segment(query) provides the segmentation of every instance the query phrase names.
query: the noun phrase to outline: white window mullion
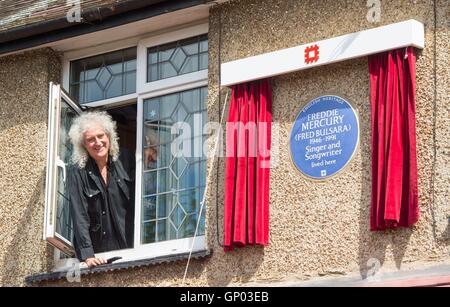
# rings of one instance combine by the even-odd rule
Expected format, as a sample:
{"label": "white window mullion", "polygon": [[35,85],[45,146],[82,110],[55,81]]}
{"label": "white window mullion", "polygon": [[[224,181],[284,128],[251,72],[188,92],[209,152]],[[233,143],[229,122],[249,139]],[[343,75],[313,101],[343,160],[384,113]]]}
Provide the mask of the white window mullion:
{"label": "white window mullion", "polygon": [[141,246],[141,227],[142,195],[143,157],[143,132],[144,128],[143,117],[143,99],[139,97],[137,104],[137,118],[136,125],[137,123],[136,133],[136,158],[135,191],[135,218],[134,241],[134,248]]}
{"label": "white window mullion", "polygon": [[137,50],[137,60],[136,64],[137,64],[136,70],[137,68],[136,75],[136,91],[139,95],[140,94],[145,91],[144,90],[144,86],[146,85],[147,77],[147,47],[141,43],[138,43]]}

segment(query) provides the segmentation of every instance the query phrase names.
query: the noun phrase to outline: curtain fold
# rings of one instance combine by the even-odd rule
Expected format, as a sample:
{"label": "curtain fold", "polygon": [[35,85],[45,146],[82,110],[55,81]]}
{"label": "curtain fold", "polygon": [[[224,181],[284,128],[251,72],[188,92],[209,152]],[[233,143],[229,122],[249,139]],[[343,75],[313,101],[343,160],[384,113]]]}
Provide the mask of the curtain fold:
{"label": "curtain fold", "polygon": [[409,227],[418,221],[419,217],[417,178],[416,136],[415,117],[415,64],[416,58],[413,48],[394,50],[379,54],[369,56],[370,89],[372,118],[372,189],[371,220],[370,227],[372,231],[401,227]]}
{"label": "curtain fold", "polygon": [[272,109],[272,92],[269,79],[232,86],[232,94],[227,123],[226,146],[225,201],[224,212],[224,250],[229,251],[236,247],[241,247],[254,244],[267,245],[269,240],[269,188]]}

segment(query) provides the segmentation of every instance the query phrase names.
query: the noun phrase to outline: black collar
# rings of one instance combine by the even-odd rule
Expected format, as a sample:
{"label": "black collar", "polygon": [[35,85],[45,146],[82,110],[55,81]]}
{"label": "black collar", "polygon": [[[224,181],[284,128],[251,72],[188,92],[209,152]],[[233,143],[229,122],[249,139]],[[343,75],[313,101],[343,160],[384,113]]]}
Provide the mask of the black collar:
{"label": "black collar", "polygon": [[[129,181],[130,181],[130,177],[129,176],[125,171],[120,160],[115,161],[114,162],[110,154],[108,158],[108,166],[107,164],[109,175],[113,172],[115,173],[114,175],[118,177],[116,178],[123,179]],[[93,178],[97,185],[103,186],[102,185],[98,176],[99,174],[100,176],[99,172],[98,167],[94,159],[89,156],[87,163],[85,168],[88,174]]]}
{"label": "black collar", "polygon": [[[95,183],[97,187],[100,191],[104,191],[104,187],[102,181],[101,183],[100,173],[98,169],[98,167],[94,159],[89,156],[85,169],[88,175]],[[108,161],[110,160],[108,157]],[[108,167],[109,169],[109,164]]]}

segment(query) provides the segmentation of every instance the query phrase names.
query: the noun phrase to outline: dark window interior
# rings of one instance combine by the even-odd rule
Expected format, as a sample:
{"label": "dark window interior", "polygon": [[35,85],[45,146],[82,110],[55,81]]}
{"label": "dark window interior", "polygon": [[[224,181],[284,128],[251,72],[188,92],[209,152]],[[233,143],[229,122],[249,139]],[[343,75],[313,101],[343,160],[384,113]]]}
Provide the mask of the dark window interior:
{"label": "dark window interior", "polygon": [[136,130],[137,122],[136,124],[137,112],[137,105],[135,104],[130,105],[108,109],[108,113],[113,117],[117,124],[117,130],[119,137],[119,144],[121,148],[126,148],[134,155],[136,151]]}

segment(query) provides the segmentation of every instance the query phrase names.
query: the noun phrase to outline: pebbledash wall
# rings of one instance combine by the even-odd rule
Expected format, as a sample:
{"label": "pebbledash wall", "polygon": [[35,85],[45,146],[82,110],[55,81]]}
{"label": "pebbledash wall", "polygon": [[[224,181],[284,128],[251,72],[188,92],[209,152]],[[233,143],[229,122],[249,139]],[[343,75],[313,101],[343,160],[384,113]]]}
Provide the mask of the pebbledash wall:
{"label": "pebbledash wall", "polygon": [[[307,280],[315,277],[357,274],[366,277],[373,258],[379,260],[382,271],[419,268],[427,263],[449,263],[449,233],[447,215],[450,211],[450,135],[448,94],[449,74],[449,31],[447,23],[447,0],[436,0],[437,26],[435,30],[434,1],[382,1],[380,23],[368,23],[366,1],[349,1],[243,0],[215,6],[210,13],[209,48],[209,82],[208,115],[210,120],[219,121],[218,59],[225,62],[413,18],[425,24],[425,50],[417,50],[417,149],[419,174],[420,220],[413,228],[373,233],[369,231],[371,187],[371,144],[369,79],[367,57],[280,76],[273,78],[273,122],[279,128],[277,164],[270,172],[270,245],[266,247],[248,247],[225,254],[217,241],[222,242],[222,222],[224,187],[224,159],[207,168],[211,191],[208,196],[207,225],[208,247],[214,251],[211,257],[190,262],[186,285],[205,286],[244,285],[290,280]],[[59,81],[59,55],[47,48],[22,54],[0,58],[0,213],[0,285],[25,285],[24,277],[35,273],[51,271],[53,252],[42,240],[43,198],[45,176],[48,81]],[[311,98],[328,93],[344,95],[358,110],[360,125],[360,144],[352,161],[342,173],[324,182],[311,181],[300,175],[290,161],[289,138],[293,123],[299,111]],[[80,284],[65,281],[43,282],[38,285],[163,286],[181,285],[186,261],[82,276]],[[225,98],[227,90],[223,89],[221,97]],[[219,232],[217,236],[217,207]],[[216,174],[219,188],[216,192]]]}
{"label": "pebbledash wall", "polygon": [[0,210],[0,285],[4,286],[24,284],[24,277],[33,272],[51,270],[51,257],[52,251],[42,239],[42,220],[44,212],[44,194],[47,136],[48,90],[48,82],[59,80],[60,63],[57,54],[48,48],[0,58]]}

